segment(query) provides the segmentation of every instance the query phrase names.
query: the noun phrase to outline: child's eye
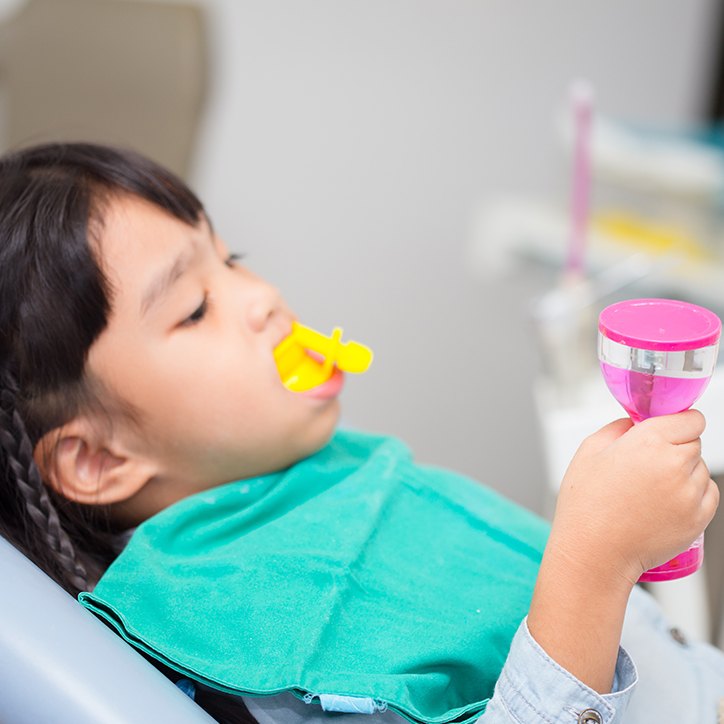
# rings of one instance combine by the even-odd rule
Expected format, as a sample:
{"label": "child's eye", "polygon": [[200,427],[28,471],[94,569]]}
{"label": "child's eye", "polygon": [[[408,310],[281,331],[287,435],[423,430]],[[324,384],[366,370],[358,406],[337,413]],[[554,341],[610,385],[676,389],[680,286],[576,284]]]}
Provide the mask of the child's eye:
{"label": "child's eye", "polygon": [[232,268],[236,266],[237,262],[241,260],[244,255],[236,253],[231,253],[233,254],[228,255],[224,262],[227,266]]}
{"label": "child's eye", "polygon": [[202,302],[193,313],[181,322],[180,326],[184,327],[196,324],[204,318],[208,310],[208,295],[204,293],[204,297]]}

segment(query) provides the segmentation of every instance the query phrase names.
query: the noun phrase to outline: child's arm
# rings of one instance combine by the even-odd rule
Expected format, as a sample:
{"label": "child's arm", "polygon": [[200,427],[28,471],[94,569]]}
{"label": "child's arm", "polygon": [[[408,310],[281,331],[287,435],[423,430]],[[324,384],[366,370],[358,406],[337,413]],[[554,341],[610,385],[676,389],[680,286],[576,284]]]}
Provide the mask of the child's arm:
{"label": "child's arm", "polygon": [[545,551],[529,613],[516,634],[495,692],[478,724],[504,724],[539,721],[596,724],[622,724],[637,678],[635,666],[619,645],[625,612],[633,586],[643,572],[672,558],[696,539],[714,515],[720,496],[700,455],[700,435],[704,428],[704,418],[695,411],[651,419],[633,428],[629,420],[615,421],[587,439],[578,450],[562,483],[550,538]]}
{"label": "child's arm", "polygon": [[713,518],[720,494],[701,458],[700,438],[705,424],[700,412],[691,411],[674,415],[650,419],[632,428],[628,420],[614,422],[587,439],[576,453],[562,484],[551,534],[542,563],[528,619],[529,632],[550,657],[585,684],[603,694],[611,691],[625,610],[632,587],[645,570],[661,564],[687,548]]}

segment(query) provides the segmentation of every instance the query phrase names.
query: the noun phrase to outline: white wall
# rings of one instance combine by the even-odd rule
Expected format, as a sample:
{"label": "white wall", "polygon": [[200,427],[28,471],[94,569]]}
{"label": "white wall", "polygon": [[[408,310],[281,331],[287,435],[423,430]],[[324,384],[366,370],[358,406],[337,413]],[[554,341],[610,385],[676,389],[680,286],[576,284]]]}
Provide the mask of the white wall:
{"label": "white wall", "polygon": [[715,0],[601,0],[524,3],[507,0],[206,0],[211,13],[215,79],[194,181],[218,226],[234,248],[248,252],[248,264],[277,282],[305,322],[326,329],[336,324],[377,351],[373,370],[363,378],[350,378],[344,397],[347,423],[396,434],[410,442],[419,459],[468,472],[535,509],[541,504],[542,458],[529,387],[537,365],[524,311],[536,283],[525,277],[503,284],[475,280],[464,264],[473,207],[484,198],[504,192],[565,198],[566,171],[551,120],[572,78],[583,76],[594,82],[600,107],[611,115],[665,124],[690,123],[704,103]]}
{"label": "white wall", "polygon": [[[488,197],[508,193],[565,200],[566,165],[555,140],[552,119],[572,78],[584,76],[594,83],[600,108],[611,115],[664,124],[690,123],[704,102],[716,0],[551,0],[545,3],[485,0],[201,0],[210,12],[210,49],[214,80],[193,181],[219,228],[234,248],[248,252],[248,264],[277,282],[305,322],[323,329],[342,324],[350,335],[371,345],[378,355],[370,374],[349,380],[344,397],[346,423],[399,435],[409,442],[421,460],[452,467],[475,476],[532,507],[541,505],[542,456],[529,388],[537,365],[524,310],[542,280],[526,275],[505,283],[477,280],[465,265],[473,209]],[[0,22],[23,4],[23,0],[0,0]]]}

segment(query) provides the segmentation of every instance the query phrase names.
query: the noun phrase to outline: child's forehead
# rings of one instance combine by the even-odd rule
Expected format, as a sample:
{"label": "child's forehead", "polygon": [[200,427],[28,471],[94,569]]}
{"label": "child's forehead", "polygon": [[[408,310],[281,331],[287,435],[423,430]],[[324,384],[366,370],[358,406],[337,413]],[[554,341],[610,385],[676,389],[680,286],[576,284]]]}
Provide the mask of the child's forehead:
{"label": "child's forehead", "polygon": [[142,297],[160,275],[168,274],[175,268],[188,267],[197,251],[213,242],[213,231],[203,215],[198,224],[192,226],[163,209],[141,198],[130,196],[122,196],[112,200],[107,204],[97,240],[101,266],[116,291]]}
{"label": "child's forehead", "polygon": [[191,225],[162,208],[142,198],[128,195],[123,195],[110,199],[103,212],[103,219],[97,234],[100,254],[104,260],[112,261],[123,259],[131,261],[130,257],[134,254],[147,261],[155,259],[161,261],[169,254],[176,254],[195,245],[209,243],[213,236],[213,232],[207,218],[202,214],[197,224]]}

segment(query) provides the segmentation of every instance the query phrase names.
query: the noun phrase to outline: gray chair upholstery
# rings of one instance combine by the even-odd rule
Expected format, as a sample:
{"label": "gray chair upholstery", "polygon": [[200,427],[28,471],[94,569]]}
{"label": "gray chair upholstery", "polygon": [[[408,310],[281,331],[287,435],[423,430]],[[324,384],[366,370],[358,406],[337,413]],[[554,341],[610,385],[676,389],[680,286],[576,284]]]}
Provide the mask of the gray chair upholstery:
{"label": "gray chair upholstery", "polygon": [[0,721],[15,724],[138,724],[166,722],[177,724],[206,724],[215,721],[141,656],[97,619],[5,540],[0,539]]}

